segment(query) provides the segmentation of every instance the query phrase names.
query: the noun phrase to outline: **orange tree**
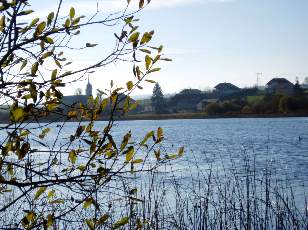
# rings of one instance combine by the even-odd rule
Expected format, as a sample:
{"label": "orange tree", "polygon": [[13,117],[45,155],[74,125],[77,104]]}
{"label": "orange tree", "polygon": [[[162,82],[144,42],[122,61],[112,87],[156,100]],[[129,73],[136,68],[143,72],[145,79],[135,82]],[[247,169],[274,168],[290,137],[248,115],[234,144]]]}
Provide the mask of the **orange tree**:
{"label": "orange tree", "polygon": [[[151,1],[138,0],[139,7],[134,11],[128,11],[131,1],[123,2],[127,6],[123,12],[98,18],[99,13],[95,12],[90,16],[80,16],[73,6],[64,17],[59,13],[63,6],[62,0],[57,1],[57,8],[41,19],[35,17],[36,13],[31,8],[31,0],[13,0],[1,1],[0,32],[0,96],[1,108],[7,112],[9,118],[7,122],[1,126],[0,185],[0,225],[4,228],[43,229],[65,229],[87,228],[92,229],[111,228],[115,229],[123,227],[140,229],[150,222],[134,213],[133,204],[141,201],[138,197],[138,183],[133,187],[129,182],[130,178],[141,172],[149,172],[168,160],[176,158],[183,154],[183,147],[176,154],[161,156],[159,146],[163,138],[163,131],[160,127],[155,131],[150,131],[139,141],[133,140],[131,131],[118,140],[112,136],[116,112],[127,113],[136,106],[130,103],[129,94],[144,81],[155,82],[148,78],[151,73],[161,70],[155,65],[162,60],[170,61],[162,55],[163,46],[155,47],[148,45],[154,35],[154,31],[140,32],[135,15]],[[122,87],[115,87],[112,81],[109,89],[100,93],[105,94],[104,99],[90,97],[87,104],[62,105],[63,89],[68,83],[75,82],[103,67],[112,63],[124,60],[132,64],[132,78]],[[106,54],[94,63],[82,68],[72,65],[70,59],[74,53],[94,48],[97,44],[87,43],[73,50],[70,46],[72,39],[79,36],[88,27],[96,26],[101,29],[121,24],[121,29],[114,31],[114,46],[111,52]],[[100,128],[94,121],[107,112],[108,121]],[[64,135],[64,130],[69,126],[70,135]],[[67,124],[72,120],[76,122]]]}

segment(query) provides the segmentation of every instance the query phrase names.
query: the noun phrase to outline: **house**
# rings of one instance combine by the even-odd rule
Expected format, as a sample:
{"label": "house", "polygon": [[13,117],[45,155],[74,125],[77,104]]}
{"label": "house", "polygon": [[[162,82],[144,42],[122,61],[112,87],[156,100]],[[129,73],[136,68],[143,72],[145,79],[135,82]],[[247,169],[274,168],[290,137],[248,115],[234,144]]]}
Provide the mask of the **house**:
{"label": "house", "polygon": [[154,108],[153,108],[151,99],[149,97],[148,99],[144,99],[137,101],[139,102],[139,106],[141,111],[139,112],[144,113],[149,113],[154,112]]}
{"label": "house", "polygon": [[202,100],[206,98],[207,96],[205,93],[200,90],[196,89],[183,89],[182,91],[172,96],[168,102],[168,107],[170,112],[174,113],[179,112],[193,112],[197,111],[197,104]]}
{"label": "house", "polygon": [[220,83],[214,87],[215,89],[213,93],[218,96],[223,96],[228,95],[239,92],[241,89],[238,87],[230,83]]}
{"label": "house", "polygon": [[289,95],[293,94],[294,90],[294,84],[287,80],[288,79],[282,78],[273,78],[273,79],[269,81],[266,85],[266,92],[270,94],[284,94]]}
{"label": "house", "polygon": [[86,94],[84,95],[73,95],[63,96],[63,98],[61,100],[62,106],[73,106],[71,105],[79,103],[86,104],[87,102],[89,97],[92,96],[92,86],[88,78],[88,82],[86,86],[86,91],[85,89]]}
{"label": "house", "polygon": [[215,103],[219,100],[217,99],[204,99],[200,101],[197,105],[197,110],[200,111],[204,111],[206,106],[211,103]]}

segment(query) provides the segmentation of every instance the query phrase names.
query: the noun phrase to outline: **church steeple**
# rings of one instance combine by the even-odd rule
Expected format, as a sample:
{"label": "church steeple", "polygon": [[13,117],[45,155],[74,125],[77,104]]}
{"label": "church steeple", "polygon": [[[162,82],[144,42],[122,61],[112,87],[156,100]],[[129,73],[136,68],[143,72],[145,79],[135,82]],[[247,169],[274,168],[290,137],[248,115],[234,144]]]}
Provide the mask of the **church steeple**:
{"label": "church steeple", "polygon": [[86,86],[86,96],[90,97],[91,95],[92,97],[92,86],[89,80],[89,76],[88,78],[88,82]]}

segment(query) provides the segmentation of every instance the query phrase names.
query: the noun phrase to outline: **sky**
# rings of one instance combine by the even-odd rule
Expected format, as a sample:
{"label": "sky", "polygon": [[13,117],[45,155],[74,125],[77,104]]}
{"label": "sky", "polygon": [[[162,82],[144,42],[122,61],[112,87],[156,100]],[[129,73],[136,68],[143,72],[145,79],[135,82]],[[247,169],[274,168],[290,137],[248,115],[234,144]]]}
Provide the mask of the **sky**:
{"label": "sky", "polygon": [[[294,83],[297,76],[301,83],[308,74],[308,0],[152,0],[150,4],[136,16],[140,19],[139,25],[142,31],[155,29],[155,38],[152,45],[164,45],[166,55],[174,61],[162,64],[162,71],[153,75],[152,79],[160,83],[164,94],[177,92],[185,88],[209,89],[221,82],[229,82],[241,87],[248,87],[256,85],[258,72],[262,73],[259,84],[264,85],[274,77],[284,77]],[[80,40],[74,42],[87,41],[100,44],[85,54],[74,56],[74,62],[79,63],[91,63],[96,60],[113,45],[112,36],[115,28],[102,29],[101,27],[94,27],[82,34]],[[132,65],[125,63],[117,63],[101,69],[89,77],[95,89],[107,88],[111,79],[120,84],[132,79]],[[87,14],[95,11],[97,4],[102,15],[122,9],[126,4],[126,0],[64,0],[63,12],[68,10],[70,6],[75,6],[77,14]],[[38,14],[45,15],[49,11],[56,8],[56,2],[32,0],[33,5]],[[85,88],[85,80],[65,88],[65,94],[72,94],[77,87]],[[143,84],[144,90],[135,92],[135,94],[151,94],[153,87],[152,83]],[[131,0],[134,4],[139,0]]]}

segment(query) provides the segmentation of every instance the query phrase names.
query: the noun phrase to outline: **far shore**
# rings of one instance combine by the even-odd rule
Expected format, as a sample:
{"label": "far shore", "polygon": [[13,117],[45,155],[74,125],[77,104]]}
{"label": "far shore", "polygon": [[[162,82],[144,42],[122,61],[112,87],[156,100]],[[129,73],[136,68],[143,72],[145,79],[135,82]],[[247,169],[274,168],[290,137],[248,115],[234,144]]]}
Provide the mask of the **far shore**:
{"label": "far shore", "polygon": [[308,117],[308,114],[241,114],[219,115],[209,115],[205,113],[179,113],[175,114],[145,114],[127,115],[124,117],[118,117],[117,120],[159,120],[180,119],[215,119],[234,118],[277,118],[298,117]]}

